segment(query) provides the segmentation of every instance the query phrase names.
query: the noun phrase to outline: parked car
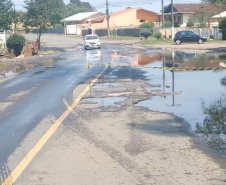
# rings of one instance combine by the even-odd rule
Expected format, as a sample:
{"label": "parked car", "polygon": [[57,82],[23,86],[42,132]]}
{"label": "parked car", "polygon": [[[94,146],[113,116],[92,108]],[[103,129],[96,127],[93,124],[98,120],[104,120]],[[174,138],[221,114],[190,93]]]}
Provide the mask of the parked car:
{"label": "parked car", "polygon": [[197,34],[192,31],[181,31],[177,32],[174,38],[174,42],[179,45],[180,44],[184,42],[197,42],[198,44],[202,44],[203,42],[207,42],[207,38],[201,36]]}
{"label": "parked car", "polygon": [[86,35],[84,39],[84,47],[86,50],[91,49],[99,49],[101,48],[100,39],[98,36],[99,35],[92,34],[90,35]]}

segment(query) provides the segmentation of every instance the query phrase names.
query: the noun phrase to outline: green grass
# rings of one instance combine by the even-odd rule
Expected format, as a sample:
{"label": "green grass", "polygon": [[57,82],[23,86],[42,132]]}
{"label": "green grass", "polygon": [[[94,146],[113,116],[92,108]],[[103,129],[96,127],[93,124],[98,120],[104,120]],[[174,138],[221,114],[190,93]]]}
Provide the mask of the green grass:
{"label": "green grass", "polygon": [[137,44],[146,45],[160,45],[162,44],[167,45],[165,44],[171,45],[175,43],[170,39],[166,39],[162,38],[158,40],[157,39],[153,37],[149,37],[148,40],[146,40],[143,38],[144,39],[138,42],[137,43]]}

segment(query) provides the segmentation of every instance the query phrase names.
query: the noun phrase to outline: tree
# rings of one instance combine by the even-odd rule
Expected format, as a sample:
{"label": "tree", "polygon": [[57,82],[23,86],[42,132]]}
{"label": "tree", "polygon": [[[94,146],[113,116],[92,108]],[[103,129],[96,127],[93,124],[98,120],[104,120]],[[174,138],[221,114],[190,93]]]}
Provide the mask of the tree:
{"label": "tree", "polygon": [[187,27],[193,27],[194,25],[194,23],[190,18],[187,23]]}
{"label": "tree", "polygon": [[25,19],[25,12],[21,11],[17,11],[16,10],[15,15],[13,22],[14,24],[13,25],[13,29],[16,30],[17,30],[19,24],[23,25],[22,24],[24,23]]}
{"label": "tree", "polygon": [[204,10],[203,10],[199,9],[201,10],[195,12],[195,14],[191,17],[190,18],[191,22],[192,20],[194,24],[201,28],[203,28],[207,27],[207,24],[210,17],[213,16],[213,13],[210,13]]}
{"label": "tree", "polygon": [[7,46],[8,50],[11,50],[9,51],[13,50],[13,51],[15,55],[15,56],[19,56],[21,53],[23,49],[23,47],[26,41],[25,37],[20,35],[14,34],[15,35],[11,35],[7,40]]}
{"label": "tree", "polygon": [[82,2],[79,0],[71,0],[69,4],[67,5],[66,6],[66,10],[65,15],[66,17],[71,16],[78,13],[85,12],[94,11],[94,8],[89,4],[91,3],[86,2]]}
{"label": "tree", "polygon": [[219,28],[222,29],[222,40],[226,40],[226,18],[224,18],[219,24]]}
{"label": "tree", "polygon": [[40,48],[40,44],[42,32],[49,27],[60,22],[60,18],[63,12],[65,6],[63,0],[25,0],[25,7],[27,11],[26,14],[26,19],[24,25],[25,23],[26,31],[28,32],[34,29],[37,34],[37,39],[39,50]]}
{"label": "tree", "polygon": [[171,21],[165,21],[164,26],[164,27],[168,28],[171,27]]}
{"label": "tree", "polygon": [[153,34],[149,31],[143,31],[139,34],[147,40],[148,38],[149,37]]}
{"label": "tree", "polygon": [[12,22],[13,18],[13,4],[11,0],[0,0],[0,30],[3,30],[8,29]]}
{"label": "tree", "polygon": [[155,33],[154,36],[158,41],[162,36],[162,33],[158,31],[158,32]]}
{"label": "tree", "polygon": [[150,22],[146,22],[142,24],[141,23],[140,28],[153,28],[154,27],[154,23]]}

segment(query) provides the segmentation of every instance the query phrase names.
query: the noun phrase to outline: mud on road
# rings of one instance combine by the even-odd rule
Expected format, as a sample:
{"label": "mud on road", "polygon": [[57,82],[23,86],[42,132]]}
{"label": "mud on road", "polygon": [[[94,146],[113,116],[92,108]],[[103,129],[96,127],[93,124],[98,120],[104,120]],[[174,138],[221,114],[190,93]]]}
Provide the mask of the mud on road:
{"label": "mud on road", "polygon": [[[208,148],[202,140],[189,132],[188,125],[181,120],[173,115],[151,111],[144,107],[139,107],[135,104],[153,95],[150,92],[151,84],[145,82],[145,75],[142,70],[133,68],[119,69],[115,68],[113,72],[106,74],[86,95],[77,107],[73,111],[64,123],[30,165],[19,179],[16,185],[53,184],[60,184],[69,185],[73,184],[82,185],[86,185],[91,184],[95,185],[106,184],[117,185],[121,184],[142,185],[149,184],[164,185],[166,184],[173,185],[181,184],[186,185],[222,185],[226,183],[225,159],[222,158],[214,151]],[[75,97],[72,92],[71,100],[64,101],[66,108]]]}

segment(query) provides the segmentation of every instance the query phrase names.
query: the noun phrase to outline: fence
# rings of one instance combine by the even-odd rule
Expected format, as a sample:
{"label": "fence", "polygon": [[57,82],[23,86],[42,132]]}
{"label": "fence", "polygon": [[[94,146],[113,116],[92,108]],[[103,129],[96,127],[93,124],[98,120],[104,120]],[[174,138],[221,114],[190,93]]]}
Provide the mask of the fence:
{"label": "fence", "polygon": [[55,29],[51,29],[43,30],[43,33],[46,34],[64,34],[64,28],[57,28]]}
{"label": "fence", "polygon": [[[111,35],[116,36],[117,34],[117,36],[140,37],[140,33],[143,31],[147,31],[147,30],[154,34],[156,32],[160,30],[157,28],[116,28],[118,29],[111,30]],[[107,36],[108,34],[108,30],[106,29],[97,29],[96,31],[95,29],[95,34],[96,34],[101,37],[103,36]],[[89,30],[82,30],[82,36],[84,36],[88,34],[89,34]]]}
{"label": "fence", "polygon": [[[194,31],[196,33],[200,35],[204,36],[208,39],[210,39],[210,36],[213,35],[215,39],[220,40],[222,40],[222,34],[220,29],[218,28],[176,28],[174,29],[175,31],[175,35],[178,31],[189,30]],[[171,28],[167,28],[169,29],[159,29],[159,30],[162,34],[164,36],[167,38],[170,38],[172,34],[171,33]]]}

